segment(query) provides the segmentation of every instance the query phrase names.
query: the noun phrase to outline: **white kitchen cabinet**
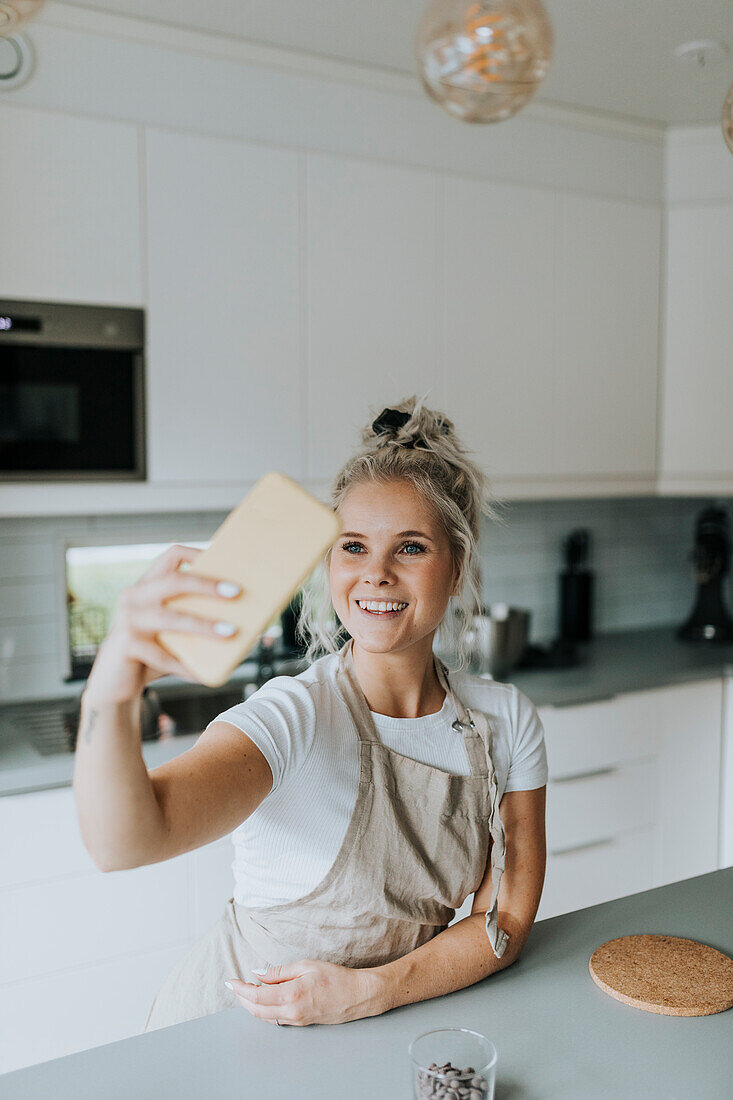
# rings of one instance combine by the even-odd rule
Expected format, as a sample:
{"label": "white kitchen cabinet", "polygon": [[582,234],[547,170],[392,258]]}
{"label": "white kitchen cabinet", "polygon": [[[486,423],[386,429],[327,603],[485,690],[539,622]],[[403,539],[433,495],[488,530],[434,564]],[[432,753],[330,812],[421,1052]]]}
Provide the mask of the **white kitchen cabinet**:
{"label": "white kitchen cabinet", "polygon": [[71,787],[0,798],[0,835],[9,839],[0,854],[0,940],[13,948],[0,955],[0,1073],[142,1032],[154,996],[171,967],[219,916],[232,892],[232,849],[230,836],[175,859],[144,867],[104,874],[96,869],[81,841]]}
{"label": "white kitchen cabinet", "polygon": [[657,821],[658,839],[654,886],[714,871],[720,866],[719,833],[721,810],[720,784],[721,768],[723,697],[723,679],[684,684],[657,691],[658,713],[657,717],[660,739],[657,788],[658,806]]}
{"label": "white kitchen cabinet", "polygon": [[722,680],[717,679],[619,695],[607,700],[575,706],[537,708],[544,726],[549,770],[547,797],[547,867],[538,920],[714,870],[720,865],[718,845],[722,696]]}
{"label": "white kitchen cabinet", "polygon": [[510,490],[512,481],[545,483],[550,493],[552,480],[589,485],[611,479],[652,484],[655,474],[661,212],[658,208],[400,168],[316,155],[308,156],[309,453],[311,478],[329,478],[355,445],[369,404],[379,408],[413,391],[429,391],[433,405],[444,408],[493,480]]}
{"label": "white kitchen cabinet", "polygon": [[558,196],[554,301],[555,329],[552,341],[555,385],[546,412],[554,434],[551,463],[543,471],[545,476],[566,477],[584,481],[614,477],[654,479],[656,468],[660,246],[662,216],[659,208],[565,193]]}
{"label": "white kitchen cabinet", "polygon": [[[110,959],[97,965],[50,973],[35,978],[0,987],[0,1074],[140,1034],[143,1030],[150,1005],[165,976],[186,949],[179,947],[170,947],[161,950],[137,953]],[[52,909],[48,909],[48,920],[53,921]],[[104,1088],[100,1087],[96,1095],[104,1096]]]}
{"label": "white kitchen cabinet", "polygon": [[156,483],[247,483],[273,468],[295,477],[303,476],[305,381],[301,352],[301,318],[299,180],[298,153],[229,140],[150,129],[146,133],[148,267],[149,271],[148,414],[149,479]]}
{"label": "white kitchen cabinet", "polygon": [[485,180],[450,177],[445,180],[443,293],[445,324],[444,358],[447,380],[446,408],[493,479],[509,494],[513,480],[534,482],[552,496],[552,481],[590,486],[610,479],[651,484],[655,476],[661,214],[658,208],[545,190],[504,186]]}
{"label": "white kitchen cabinet", "polygon": [[719,837],[719,867],[733,866],[733,677],[726,677],[723,682],[724,700],[721,757],[720,788],[720,805],[721,811]]}
{"label": "white kitchen cabinet", "polygon": [[[441,409],[444,400],[443,375],[438,359],[439,310],[438,301],[439,264],[437,222],[438,180],[432,172],[316,154],[307,157],[308,351],[308,429],[309,477],[320,480],[330,479],[360,442],[359,431],[369,418],[369,405],[378,412],[411,394],[429,391],[428,404]],[[460,383],[460,374],[454,375],[450,383]]]}
{"label": "white kitchen cabinet", "polygon": [[618,833],[575,847],[570,847],[548,857],[546,883],[537,918],[542,919],[598,904],[650,888],[652,883],[655,838],[653,826],[642,829]]}
{"label": "white kitchen cabinet", "polygon": [[140,222],[138,135],[137,126],[34,110],[0,107],[0,187],[4,212],[0,253],[0,297],[27,299],[139,306],[143,300]]}
{"label": "white kitchen cabinet", "polygon": [[733,373],[730,368],[733,339],[733,202],[672,207],[667,215],[666,328],[662,399],[662,424],[659,478],[670,488],[679,483],[700,489],[715,487],[729,491],[733,483],[733,436],[730,430],[730,413],[733,406]]}
{"label": "white kitchen cabinet", "polygon": [[484,179],[449,176],[444,179],[444,200],[441,286],[444,323],[442,358],[447,379],[445,410],[454,421],[460,434],[492,479],[534,478],[548,469],[552,459],[555,429],[549,413],[556,385],[553,345],[556,198],[551,191],[498,184]]}

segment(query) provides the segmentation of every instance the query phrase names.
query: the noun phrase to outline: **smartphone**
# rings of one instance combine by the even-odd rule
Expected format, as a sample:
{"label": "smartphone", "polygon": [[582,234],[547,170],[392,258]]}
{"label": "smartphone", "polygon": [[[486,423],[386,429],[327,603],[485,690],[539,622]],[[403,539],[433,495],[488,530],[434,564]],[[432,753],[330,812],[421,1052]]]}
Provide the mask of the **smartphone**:
{"label": "smartphone", "polygon": [[195,574],[233,581],[241,586],[242,592],[234,600],[188,594],[173,597],[164,602],[167,606],[208,619],[223,619],[238,627],[238,632],[230,639],[188,632],[165,630],[157,634],[158,642],[188,669],[196,679],[208,686],[221,686],[242,662],[275,616],[286,607],[301,585],[337,537],[342,528],[338,515],[287,476],[274,471],[264,475],[215,532],[210,544],[187,570]]}

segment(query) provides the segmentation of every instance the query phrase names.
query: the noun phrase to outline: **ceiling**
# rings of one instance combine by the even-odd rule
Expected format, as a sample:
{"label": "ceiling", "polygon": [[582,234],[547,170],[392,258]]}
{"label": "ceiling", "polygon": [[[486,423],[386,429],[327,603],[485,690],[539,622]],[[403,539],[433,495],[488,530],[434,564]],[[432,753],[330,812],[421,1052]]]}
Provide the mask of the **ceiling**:
{"label": "ceiling", "polygon": [[[544,0],[555,34],[555,52],[550,72],[537,96],[538,102],[592,110],[620,117],[665,125],[718,124],[725,95],[733,80],[733,0]],[[413,48],[416,29],[428,0],[224,0],[92,0],[68,5],[240,38],[251,42],[290,49],[415,75]],[[703,66],[682,64],[672,56],[677,45],[700,38],[721,41],[729,50],[723,60]]]}

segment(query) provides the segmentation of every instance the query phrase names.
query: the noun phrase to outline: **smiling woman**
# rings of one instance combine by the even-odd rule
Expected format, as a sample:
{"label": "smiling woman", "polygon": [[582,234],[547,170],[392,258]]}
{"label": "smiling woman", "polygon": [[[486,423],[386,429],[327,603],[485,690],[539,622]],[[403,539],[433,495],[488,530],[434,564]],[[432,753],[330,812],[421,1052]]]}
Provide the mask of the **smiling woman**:
{"label": "smiling woman", "polygon": [[[135,839],[135,857],[106,865],[110,869],[167,859],[232,832],[234,889],[221,917],[171,970],[150,1009],[146,1031],[241,1004],[252,1015],[277,1024],[341,1023],[461,988],[512,964],[523,948],[538,909],[545,866],[544,801],[547,767],[542,727],[533,704],[512,685],[487,681],[456,668],[451,673],[432,648],[452,597],[471,609],[479,600],[473,568],[482,514],[492,514],[485,477],[461,448],[450,422],[412,398],[379,416],[364,433],[363,446],[336,478],[332,498],[343,532],[326,554],[321,573],[324,597],[305,600],[300,628],[310,642],[311,665],[297,677],[279,676],[211,722],[192,749],[149,773],[130,767],[125,790],[141,787],[126,811],[119,795],[108,829]],[[165,578],[125,598],[122,606],[139,617]],[[90,708],[111,666],[113,645],[89,679]],[[98,711],[86,709],[81,745],[115,734],[94,726]],[[472,913],[451,926],[456,911],[473,894]],[[118,726],[130,721],[123,703],[112,715]]]}
{"label": "smiling woman", "polygon": [[[539,905],[545,866],[544,799],[547,768],[542,728],[534,706],[511,684],[490,683],[456,669],[452,674],[433,653],[433,642],[453,597],[470,613],[479,602],[474,569],[481,514],[493,515],[486,479],[459,444],[451,422],[412,397],[394,409],[386,409],[364,432],[362,449],[343,467],[333,486],[332,503],[342,522],[342,533],[326,555],[317,584],[308,587],[299,625],[313,663],[299,677],[276,677],[246,701],[218,715],[200,739],[229,738],[235,726],[250,752],[257,746],[272,773],[272,786],[233,834],[235,890],[222,918],[171,972],[151,1009],[147,1029],[238,1003],[255,1016],[282,1024],[334,1023],[376,1014],[401,1003],[428,998],[467,985],[511,964],[521,952]],[[472,914],[448,928],[455,911],[473,893]]]}

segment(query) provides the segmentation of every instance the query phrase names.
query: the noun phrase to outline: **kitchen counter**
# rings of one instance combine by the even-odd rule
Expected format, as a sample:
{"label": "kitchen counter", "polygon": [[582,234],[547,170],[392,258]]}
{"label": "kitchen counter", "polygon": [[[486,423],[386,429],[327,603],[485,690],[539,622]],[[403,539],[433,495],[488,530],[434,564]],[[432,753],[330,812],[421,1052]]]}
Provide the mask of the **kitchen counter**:
{"label": "kitchen counter", "polygon": [[[568,706],[592,701],[628,692],[733,675],[733,644],[724,645],[682,642],[675,637],[675,625],[639,630],[611,632],[579,645],[581,661],[577,666],[561,669],[515,669],[507,677],[538,706]],[[0,707],[0,796],[71,785],[74,755],[66,752],[46,757],[37,752],[19,726],[18,717],[33,709],[33,704]],[[202,730],[165,740],[143,742],[143,755],[148,767],[153,767],[190,748]]]}
{"label": "kitchen counter", "polygon": [[532,699],[536,706],[567,706],[590,702],[624,693],[733,675],[733,644],[693,643],[682,641],[675,637],[676,624],[648,629],[611,632],[601,635],[589,642],[578,644],[582,662],[571,668],[547,670],[513,670],[507,678]]}
{"label": "kitchen counter", "polygon": [[[342,1025],[274,1028],[239,1007],[0,1076],[0,1093],[5,1100],[72,1100],[93,1095],[115,1100],[174,1097],[178,1100],[227,1097],[315,1100],[372,1100],[376,1097],[407,1100],[411,1096],[408,1043],[431,1027],[464,1026],[488,1035],[498,1049],[496,1100],[723,1100],[732,1093],[733,1010],[704,1017],[673,1017],[644,1012],[609,997],[593,983],[587,965],[594,948],[618,935],[656,933],[689,937],[733,955],[733,868],[727,868],[536,923],[520,960],[508,969],[455,993]],[[114,989],[102,989],[99,996],[114,996]]]}

